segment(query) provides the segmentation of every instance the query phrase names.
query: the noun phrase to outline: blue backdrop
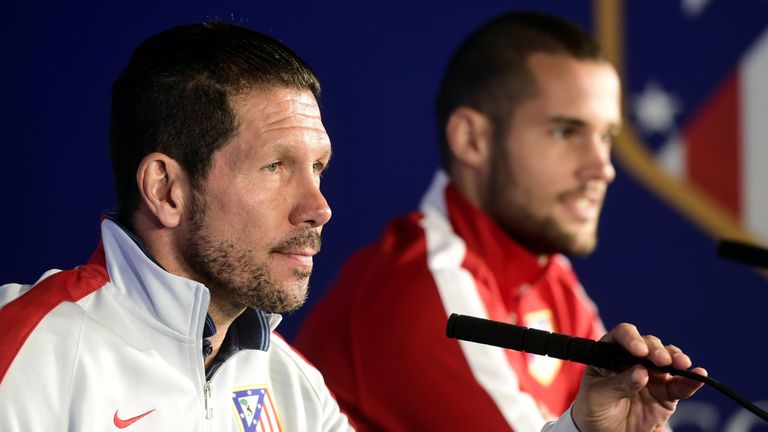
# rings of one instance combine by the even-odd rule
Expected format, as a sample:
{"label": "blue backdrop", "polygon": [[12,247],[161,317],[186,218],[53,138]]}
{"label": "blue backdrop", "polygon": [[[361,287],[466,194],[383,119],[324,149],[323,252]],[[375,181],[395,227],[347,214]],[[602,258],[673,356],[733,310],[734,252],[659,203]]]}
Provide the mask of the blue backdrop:
{"label": "blue backdrop", "polygon": [[[589,29],[596,28],[592,1],[380,1],[356,4],[352,2],[202,1],[62,2],[13,0],[3,8],[8,15],[2,30],[4,98],[0,179],[0,239],[3,249],[0,282],[32,282],[46,269],[72,267],[84,261],[98,242],[98,223],[101,212],[114,206],[107,142],[110,84],[126,63],[131,50],[149,35],[174,25],[213,19],[239,23],[270,34],[290,46],[313,66],[321,78],[323,119],[334,145],[334,160],[322,186],[335,214],[325,231],[323,252],[317,257],[310,301],[304,310],[286,318],[280,330],[291,340],[306,311],[323,295],[345,256],[376,237],[388,219],[414,209],[438,162],[432,105],[440,75],[453,48],[473,29],[499,12],[531,7],[569,17]],[[767,379],[758,374],[766,364],[768,349],[760,338],[768,328],[768,284],[763,276],[741,265],[720,260],[715,255],[716,235],[688,219],[671,201],[663,199],[619,159],[617,179],[609,190],[597,253],[574,264],[609,327],[626,320],[685,348],[711,375],[753,400],[768,400]],[[692,117],[768,23],[768,4],[758,1],[634,2],[617,27],[624,38],[627,115],[635,121],[634,101],[652,81],[676,96],[675,127],[637,133],[652,155]],[[752,427],[734,403],[712,390],[704,390],[686,405],[697,414],[689,419],[682,413],[677,430],[728,431],[766,430],[765,425]],[[733,35],[734,43],[722,42]]]}

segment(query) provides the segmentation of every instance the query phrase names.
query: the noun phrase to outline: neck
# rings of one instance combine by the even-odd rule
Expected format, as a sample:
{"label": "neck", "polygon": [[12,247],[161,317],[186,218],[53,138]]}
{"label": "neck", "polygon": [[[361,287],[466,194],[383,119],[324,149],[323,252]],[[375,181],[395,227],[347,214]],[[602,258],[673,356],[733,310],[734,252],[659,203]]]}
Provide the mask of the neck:
{"label": "neck", "polygon": [[457,163],[453,163],[449,175],[450,181],[472,205],[479,208],[483,208],[483,195],[482,191],[486,189],[487,181],[479,170]]}
{"label": "neck", "polygon": [[205,358],[205,365],[206,369],[210,367],[217,355],[227,333],[229,327],[238,316],[244,312],[245,308],[239,308],[219,302],[212,296],[208,311],[216,327],[216,333],[209,339],[212,345],[212,351],[210,355]]}

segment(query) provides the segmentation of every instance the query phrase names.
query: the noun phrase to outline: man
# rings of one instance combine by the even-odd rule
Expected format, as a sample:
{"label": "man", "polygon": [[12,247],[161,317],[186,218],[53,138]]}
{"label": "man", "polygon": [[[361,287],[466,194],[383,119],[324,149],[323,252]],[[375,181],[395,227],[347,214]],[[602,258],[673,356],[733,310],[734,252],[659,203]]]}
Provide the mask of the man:
{"label": "man", "polygon": [[595,308],[583,291],[564,254],[585,255],[595,247],[597,223],[606,188],[615,175],[610,159],[611,143],[621,121],[619,77],[613,67],[603,59],[595,41],[575,25],[556,17],[534,13],[513,13],[499,17],[477,30],[458,48],[447,69],[436,100],[444,168],[435,177],[418,211],[389,225],[380,240],[358,252],[345,265],[335,286],[310,314],[297,338],[297,346],[324,374],[341,405],[359,426],[374,430],[538,430],[545,421],[564,412],[573,402],[584,367],[578,364],[445,339],[445,322],[451,313],[466,314],[594,339],[606,333]]}
{"label": "man", "polygon": [[280,320],[278,313],[294,310],[304,302],[314,254],[320,250],[320,231],[332,214],[319,188],[320,176],[331,156],[330,142],[322,124],[317,103],[320,87],[314,72],[290,50],[269,37],[236,26],[214,23],[174,28],[148,39],[136,50],[122,75],[114,82],[110,132],[111,155],[115,172],[118,215],[108,215],[101,223],[102,243],[85,266],[44,276],[34,287],[13,285],[0,289],[0,324],[4,344],[0,364],[1,431],[102,431],[126,428],[151,431],[244,430],[342,430],[350,426],[323,383],[321,375],[296,354],[283,340],[270,334]]}
{"label": "man", "polygon": [[[320,248],[320,230],[330,217],[330,210],[319,188],[320,176],[331,156],[330,142],[322,124],[317,103],[320,88],[312,69],[288,49],[265,35],[231,25],[214,23],[177,27],[148,39],[135,51],[127,67],[114,84],[110,136],[119,212],[102,219],[102,241],[88,263],[73,270],[47,272],[36,284],[0,286],[0,398],[2,431],[97,431],[121,429],[153,431],[351,430],[318,372],[273,333],[281,314],[303,304],[314,255]],[[646,431],[673,412],[676,399],[691,395],[698,385],[637,367],[621,374],[591,373],[571,413],[547,428],[551,431],[616,431],[616,423]],[[658,339],[640,336],[632,326],[619,326],[609,335],[636,355],[644,356],[661,365],[690,367],[690,360],[675,347],[663,347]]]}

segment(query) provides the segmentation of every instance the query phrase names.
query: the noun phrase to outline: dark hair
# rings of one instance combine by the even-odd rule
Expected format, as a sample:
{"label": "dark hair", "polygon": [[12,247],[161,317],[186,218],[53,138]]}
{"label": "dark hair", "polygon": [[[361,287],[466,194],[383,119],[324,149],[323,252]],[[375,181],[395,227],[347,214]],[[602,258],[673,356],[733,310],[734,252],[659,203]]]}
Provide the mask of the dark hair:
{"label": "dark hair", "polygon": [[536,83],[527,65],[528,56],[537,53],[566,54],[583,60],[603,60],[601,50],[592,37],[574,24],[561,18],[536,12],[517,12],[503,15],[492,20],[473,32],[455,51],[448,65],[438,92],[436,106],[442,162],[445,169],[449,169],[451,157],[445,134],[447,122],[452,112],[460,106],[468,106],[488,116],[497,140],[506,132],[507,123],[517,104],[536,95]]}
{"label": "dark hair", "polygon": [[109,137],[119,217],[122,222],[130,226],[140,198],[136,180],[136,172],[141,161],[147,155],[157,150],[173,158],[185,169],[194,188],[198,188],[204,180],[210,167],[213,154],[232,138],[238,126],[231,102],[232,98],[249,90],[282,87],[310,91],[319,99],[320,86],[316,75],[307,64],[287,47],[270,37],[246,28],[219,22],[178,26],[148,38],[134,51],[126,68],[113,84]]}

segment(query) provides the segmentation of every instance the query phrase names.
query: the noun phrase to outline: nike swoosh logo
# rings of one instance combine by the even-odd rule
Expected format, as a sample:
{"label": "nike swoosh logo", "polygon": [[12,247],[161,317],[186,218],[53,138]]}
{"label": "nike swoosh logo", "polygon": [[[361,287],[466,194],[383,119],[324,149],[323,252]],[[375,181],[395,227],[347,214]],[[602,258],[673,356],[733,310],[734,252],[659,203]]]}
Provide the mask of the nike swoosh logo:
{"label": "nike swoosh logo", "polygon": [[121,419],[118,415],[118,409],[114,414],[113,420],[116,427],[122,429],[126,428],[142,418],[152,413],[155,409],[151,410],[137,416],[127,419]]}

